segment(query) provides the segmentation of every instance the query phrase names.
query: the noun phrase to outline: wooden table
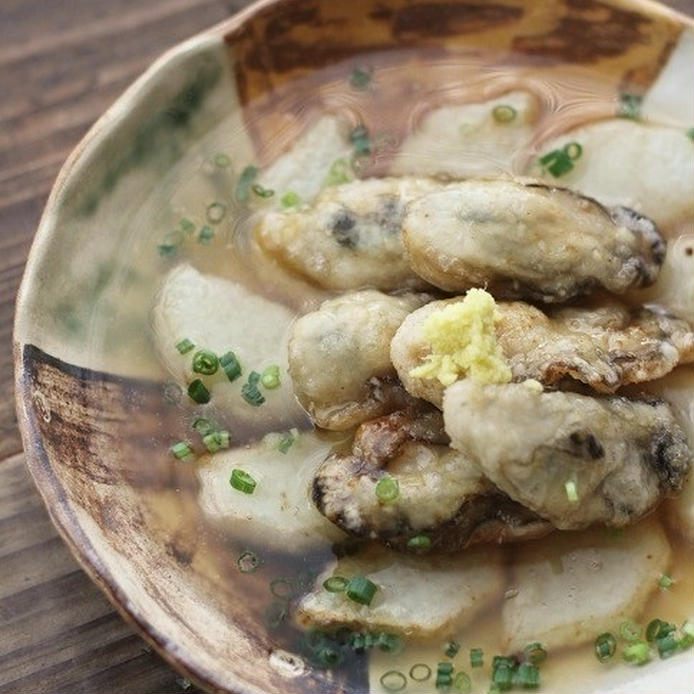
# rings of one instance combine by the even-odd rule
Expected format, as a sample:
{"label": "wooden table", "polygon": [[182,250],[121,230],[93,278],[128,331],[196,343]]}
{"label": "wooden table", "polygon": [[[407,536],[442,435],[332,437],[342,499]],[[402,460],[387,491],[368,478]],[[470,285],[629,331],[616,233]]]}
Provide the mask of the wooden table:
{"label": "wooden table", "polygon": [[[0,283],[0,391],[6,394],[0,401],[0,692],[120,692],[132,694],[197,690],[176,674],[127,626],[75,562],[53,528],[25,468],[12,395],[12,363],[11,336],[14,300],[32,238],[51,186],[63,160],[93,122],[156,56],[182,39],[221,20],[249,2],[245,0],[160,0],[150,3],[134,0],[0,0]],[[671,0],[669,4],[694,15],[694,0]]]}

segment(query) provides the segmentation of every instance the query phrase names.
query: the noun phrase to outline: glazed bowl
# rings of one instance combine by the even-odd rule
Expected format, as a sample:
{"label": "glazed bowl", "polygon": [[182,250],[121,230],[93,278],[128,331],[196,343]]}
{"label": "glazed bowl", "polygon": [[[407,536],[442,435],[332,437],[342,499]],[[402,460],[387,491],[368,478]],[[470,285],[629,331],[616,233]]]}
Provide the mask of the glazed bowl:
{"label": "glazed bowl", "polygon": [[[369,692],[369,672],[362,658],[329,670],[315,669],[292,653],[291,642],[272,635],[261,617],[267,605],[267,580],[239,575],[236,566],[238,544],[212,529],[196,503],[198,482],[193,469],[173,462],[167,448],[183,427],[177,406],[161,406],[168,381],[149,344],[149,312],[163,260],[148,250],[165,238],[173,216],[196,216],[196,206],[220,188],[210,163],[222,148],[233,162],[271,162],[304,127],[312,108],[345,106],[335,94],[334,83],[365,65],[382,67],[384,75],[361,109],[371,124],[387,119],[396,135],[407,130],[418,107],[417,79],[438,80],[443,93],[455,83],[449,71],[425,72],[432,59],[441,65],[484,55],[523,64],[539,78],[560,69],[588,68],[598,76],[606,94],[614,96],[625,90],[642,94],[651,115],[694,122],[691,97],[694,33],[691,21],[649,1],[504,0],[500,2],[375,0],[347,3],[336,0],[266,0],[170,50],[137,80],[92,128],[60,171],[37,232],[18,299],[14,339],[17,405],[29,468],[53,521],[80,563],[124,616],[178,670],[210,690],[228,692]],[[620,669],[586,683],[586,692],[688,692],[693,658],[685,656],[640,670]],[[268,571],[280,576],[291,559],[278,553],[267,558]],[[314,90],[303,101],[291,92],[297,78]]]}

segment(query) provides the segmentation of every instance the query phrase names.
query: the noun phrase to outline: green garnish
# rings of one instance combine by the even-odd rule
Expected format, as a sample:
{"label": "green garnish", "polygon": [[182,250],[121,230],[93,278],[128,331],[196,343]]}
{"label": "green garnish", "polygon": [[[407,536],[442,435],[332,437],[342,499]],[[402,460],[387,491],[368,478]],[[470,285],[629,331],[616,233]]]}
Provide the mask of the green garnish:
{"label": "green garnish", "polygon": [[346,183],[352,180],[352,173],[348,163],[342,158],[335,160],[331,166],[324,182],[324,186],[331,186]]}
{"label": "green garnish", "polygon": [[278,365],[270,365],[264,369],[261,375],[261,384],[267,389],[276,389],[281,385],[280,378],[280,370]]}
{"label": "green garnish", "polygon": [[540,164],[544,167],[555,177],[560,177],[569,171],[574,168],[574,161],[580,158],[582,154],[582,146],[576,142],[570,142],[565,145],[563,149],[554,150],[548,153],[539,159]]}
{"label": "green garnish", "polygon": [[171,452],[177,460],[187,461],[193,458],[193,452],[191,448],[187,442],[183,441],[179,441],[171,446],[170,449]]}
{"label": "green garnish", "polygon": [[333,593],[340,593],[345,591],[349,583],[348,579],[344,577],[340,576],[333,576],[323,581],[323,588],[327,591]]}
{"label": "green garnish", "polygon": [[399,486],[398,481],[388,476],[384,476],[377,482],[375,489],[375,493],[379,501],[386,503],[390,503],[399,497]]}
{"label": "green garnish", "polygon": [[395,670],[391,670],[386,672],[380,677],[379,681],[381,685],[386,691],[393,692],[398,692],[404,690],[407,684],[407,679],[402,672]]}
{"label": "green garnish", "polygon": [[694,624],[690,621],[685,621],[681,628],[681,637],[678,644],[680,649],[684,650],[690,648],[694,643]]}
{"label": "green garnish", "polygon": [[213,238],[215,234],[214,230],[210,226],[206,225],[200,229],[198,236],[197,241],[202,244],[209,244]]}
{"label": "green garnish", "polygon": [[251,475],[240,469],[233,469],[230,479],[230,485],[235,489],[244,493],[249,494],[253,493],[257,485],[256,481]]}
{"label": "green garnish", "polygon": [[620,635],[622,639],[630,643],[639,641],[641,638],[641,627],[632,620],[626,620],[620,624]]}
{"label": "green garnish", "polygon": [[370,605],[378,588],[376,584],[371,581],[367,578],[362,576],[355,576],[349,580],[348,584],[345,590],[347,597],[353,601],[363,605]]}
{"label": "green garnish", "polygon": [[205,404],[209,402],[211,398],[211,395],[209,391],[200,379],[195,379],[190,384],[187,391],[189,396],[198,404]]}
{"label": "green garnish", "polygon": [[524,649],[524,655],[531,664],[538,665],[546,660],[547,656],[547,652],[538,641],[527,645]]}
{"label": "green garnish", "polygon": [[354,153],[357,157],[369,155],[372,151],[372,146],[369,135],[368,129],[362,124],[355,127],[349,134],[349,139],[354,147]]}
{"label": "green garnish", "polygon": [[231,160],[229,156],[223,153],[219,153],[214,156],[214,161],[215,165],[221,168],[228,168],[231,164]]}
{"label": "green garnish", "polygon": [[241,393],[244,400],[249,404],[255,407],[262,405],[265,401],[265,398],[258,388],[258,384],[261,378],[260,374],[252,370],[248,377],[248,381],[242,386]]}
{"label": "green garnish", "polygon": [[613,657],[616,651],[617,645],[616,639],[612,633],[606,632],[597,637],[594,644],[596,656],[600,662],[605,662]]}
{"label": "green garnish", "polygon": [[629,93],[622,93],[619,98],[620,102],[617,111],[617,115],[621,117],[628,118],[636,120],[640,120],[640,111],[643,99],[644,98],[640,95]]}
{"label": "green garnish", "polygon": [[359,68],[354,68],[350,77],[350,84],[354,89],[363,90],[367,89],[371,82],[372,76],[370,71]]}
{"label": "green garnish", "polygon": [[504,104],[496,106],[492,110],[492,116],[497,123],[504,124],[512,122],[517,117],[517,110],[510,105]]}
{"label": "green garnish", "polygon": [[467,694],[471,691],[472,685],[470,678],[464,671],[460,671],[454,676],[452,685],[454,689],[462,694]]}
{"label": "green garnish", "polygon": [[296,437],[290,431],[282,436],[279,443],[277,447],[278,451],[282,453],[282,454],[286,454],[291,447],[295,443]]}
{"label": "green garnish", "polygon": [[260,198],[267,199],[275,195],[275,191],[272,189],[266,188],[259,184],[253,184],[251,188],[254,194]]}
{"label": "green garnish", "polygon": [[657,638],[662,635],[661,631],[662,627],[668,624],[657,618],[655,618],[649,622],[646,628],[645,635],[647,642],[653,642]]}
{"label": "green garnish", "polygon": [[193,357],[192,366],[193,371],[205,375],[212,375],[219,369],[219,360],[216,354],[210,350],[204,349],[197,351]]}
{"label": "green garnish", "polygon": [[277,578],[270,582],[270,589],[272,594],[276,597],[283,600],[288,600],[292,598],[294,594],[294,589],[291,581],[285,578]]}
{"label": "green garnish", "polygon": [[651,653],[648,643],[644,641],[636,641],[625,648],[622,653],[623,659],[627,662],[639,665],[643,665],[651,660]]}
{"label": "green garnish", "polygon": [[483,667],[483,649],[479,648],[471,648],[470,651],[470,663],[473,668],[479,667]]}
{"label": "green garnish", "polygon": [[229,381],[233,381],[241,375],[242,371],[240,363],[235,354],[231,351],[230,351],[219,357],[219,364],[224,371]]}
{"label": "green garnish", "polygon": [[245,167],[239,177],[236,188],[235,195],[236,199],[240,202],[246,202],[249,198],[252,185],[258,173],[258,168],[254,166],[250,165]]}
{"label": "green garnish", "polygon": [[175,345],[176,349],[183,355],[189,352],[194,349],[195,345],[190,339],[184,338]]}
{"label": "green garnish", "polygon": [[411,679],[417,682],[421,682],[425,681],[429,679],[432,673],[431,668],[427,665],[423,663],[417,663],[410,668],[409,675]]}
{"label": "green garnish", "polygon": [[375,645],[383,652],[394,654],[400,653],[404,647],[403,639],[398,635],[386,632],[382,632],[376,637]]}
{"label": "green garnish", "polygon": [[679,646],[678,639],[677,639],[674,631],[663,635],[665,636],[660,637],[655,640],[655,644],[661,659],[665,659],[675,654]]}
{"label": "green garnish", "polygon": [[237,567],[241,573],[251,573],[257,570],[261,566],[262,562],[257,555],[249,550],[242,552],[237,559]]}
{"label": "green garnish", "polygon": [[224,430],[217,431],[212,431],[202,436],[203,443],[210,453],[214,453],[219,450],[229,448],[230,444],[230,435],[228,431]]}
{"label": "green garnish", "polygon": [[579,499],[575,480],[570,480],[565,483],[565,489],[568,501],[572,503],[577,503]]}
{"label": "green garnish", "polygon": [[437,666],[436,679],[435,685],[437,689],[444,689],[450,687],[452,680],[453,665],[449,662],[439,662]]}
{"label": "green garnish", "polygon": [[658,580],[658,584],[661,589],[668,590],[674,585],[675,581],[669,576],[663,573]]}
{"label": "green garnish", "polygon": [[301,198],[296,192],[292,191],[288,191],[282,196],[280,200],[281,204],[284,208],[289,208],[298,206],[301,202]]}
{"label": "green garnish", "polygon": [[222,203],[218,202],[214,202],[207,206],[206,213],[206,217],[208,221],[212,224],[217,224],[222,221],[226,213],[226,206]]}
{"label": "green garnish", "polygon": [[687,137],[689,137],[689,139],[694,141],[694,127],[687,129]]}
{"label": "green garnish", "polygon": [[194,233],[196,227],[194,223],[190,220],[186,218],[182,218],[179,222],[179,224],[184,233],[191,235]]}
{"label": "green garnish", "polygon": [[523,689],[538,688],[540,684],[540,672],[538,667],[530,663],[521,663],[518,666],[513,678]]}
{"label": "green garnish", "polygon": [[449,641],[446,646],[444,653],[447,657],[452,658],[459,652],[460,648],[460,644],[455,641]]}
{"label": "green garnish", "polygon": [[176,255],[178,251],[178,247],[183,243],[185,239],[182,230],[174,230],[174,231],[167,233],[164,237],[161,244],[158,245],[158,251],[161,256],[164,257]]}
{"label": "green garnish", "polygon": [[513,681],[514,667],[506,663],[500,663],[497,667],[493,669],[492,678],[492,684],[498,688],[498,691],[507,691],[511,689]]}
{"label": "green garnish", "polygon": [[417,552],[426,552],[431,548],[432,544],[431,539],[427,535],[421,534],[415,536],[411,538],[407,541],[407,548],[412,551]]}

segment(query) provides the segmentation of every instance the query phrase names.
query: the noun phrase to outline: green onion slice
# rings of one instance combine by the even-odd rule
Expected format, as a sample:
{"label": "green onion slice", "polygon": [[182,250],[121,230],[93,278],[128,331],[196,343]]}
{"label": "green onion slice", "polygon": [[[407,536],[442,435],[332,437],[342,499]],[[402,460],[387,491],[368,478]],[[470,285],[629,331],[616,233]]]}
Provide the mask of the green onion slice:
{"label": "green onion slice", "polygon": [[200,229],[198,236],[197,241],[202,244],[209,244],[213,238],[215,234],[214,230],[210,226],[206,225]]}
{"label": "green onion slice", "polygon": [[349,164],[342,158],[341,158],[334,161],[331,166],[324,182],[324,186],[331,186],[346,183],[352,180],[352,173]]}
{"label": "green onion slice", "polygon": [[407,548],[412,551],[417,552],[425,552],[429,550],[432,545],[432,541],[427,535],[421,534],[415,536],[411,538],[407,541]]}
{"label": "green onion slice", "polygon": [[452,658],[459,652],[460,648],[460,644],[455,641],[449,641],[446,646],[444,653],[447,657]]}
{"label": "green onion slice", "polygon": [[283,435],[277,447],[278,451],[282,453],[282,454],[286,454],[291,447],[295,443],[296,437],[290,432]]}
{"label": "green onion slice", "polygon": [[188,387],[188,394],[197,404],[205,404],[209,402],[211,398],[211,395],[209,391],[200,379],[194,379]]}
{"label": "green onion slice", "polygon": [[185,461],[190,460],[193,456],[193,452],[191,448],[187,442],[183,441],[179,441],[171,446],[170,450],[174,457],[180,460]]}
{"label": "green onion slice", "polygon": [[623,650],[622,655],[625,661],[638,665],[642,665],[650,661],[651,657],[650,649],[648,643],[644,641],[639,641],[632,643]]}
{"label": "green onion slice", "polygon": [[244,400],[249,404],[255,407],[262,405],[265,401],[265,398],[259,390],[257,385],[261,377],[259,373],[252,371],[248,377],[248,381],[242,386],[241,393]]}
{"label": "green onion slice", "polygon": [[460,671],[454,676],[452,685],[454,689],[462,694],[468,694],[471,692],[472,686],[471,680],[467,673]]}
{"label": "green onion slice", "polygon": [[178,246],[182,244],[185,240],[182,231],[176,230],[166,234],[163,239],[161,244],[157,246],[160,256],[165,257],[176,255],[178,251]]}
{"label": "green onion slice", "polygon": [[564,146],[563,151],[571,161],[575,161],[581,157],[583,150],[582,146],[577,142],[574,141],[569,143]]}
{"label": "green onion slice", "polygon": [[512,122],[517,117],[517,110],[510,105],[504,104],[496,106],[492,110],[492,116],[497,123],[504,124]]}
{"label": "green onion slice", "polygon": [[620,624],[620,635],[622,639],[630,643],[639,641],[641,638],[641,628],[637,623],[632,620],[626,620]]}
{"label": "green onion slice", "polygon": [[597,659],[601,662],[605,662],[613,657],[616,651],[617,645],[616,639],[612,633],[606,632],[596,638],[594,646]]}
{"label": "green onion slice", "polygon": [[499,691],[507,691],[511,689],[513,681],[513,676],[514,668],[502,663],[492,672],[492,683],[497,687]]}
{"label": "green onion slice", "polygon": [[355,576],[349,580],[346,590],[347,597],[353,601],[363,605],[370,605],[378,588],[377,585],[367,578],[362,576]]}
{"label": "green onion slice", "polygon": [[237,183],[235,194],[236,199],[240,202],[246,202],[249,198],[252,185],[258,173],[258,168],[254,166],[250,165],[246,167],[241,173]]}
{"label": "green onion slice", "polygon": [[394,654],[400,653],[404,647],[404,642],[402,638],[396,634],[385,632],[381,632],[377,637],[375,645],[383,652]]}
{"label": "green onion slice", "polygon": [[340,593],[345,591],[350,581],[346,578],[341,576],[333,576],[326,579],[323,583],[323,588],[327,591],[333,593]]}
{"label": "green onion slice", "polygon": [[217,153],[214,157],[214,164],[220,168],[228,168],[231,164],[231,160],[229,156],[223,153]]}
{"label": "green onion slice", "polygon": [[431,676],[432,672],[430,667],[423,663],[417,663],[410,668],[409,674],[410,678],[414,681],[418,682],[422,682],[428,680]]}
{"label": "green onion slice", "polygon": [[263,199],[267,199],[274,196],[275,192],[273,189],[266,188],[259,184],[253,184],[251,188],[254,194],[259,197]]}
{"label": "green onion slice", "polygon": [[575,480],[570,480],[565,483],[565,489],[568,501],[571,503],[577,503],[579,499]]}
{"label": "green onion slice", "polygon": [[384,476],[377,482],[375,489],[375,493],[379,501],[386,503],[394,502],[399,496],[399,486],[398,481],[388,476]]}
{"label": "green onion slice", "polygon": [[280,378],[280,369],[278,365],[270,365],[263,370],[260,380],[263,386],[267,389],[275,389],[281,385]]}
{"label": "green onion slice", "polygon": [[694,127],[687,129],[687,136],[689,139],[694,141]]}
{"label": "green onion slice", "polygon": [[280,199],[281,205],[285,208],[297,207],[301,202],[301,198],[296,192],[292,191],[287,191]]}
{"label": "green onion slice", "polygon": [[205,375],[212,375],[218,370],[219,364],[219,360],[216,354],[209,350],[203,349],[197,351],[193,357],[192,366],[193,371]]}
{"label": "green onion slice", "polygon": [[239,555],[237,559],[237,564],[238,570],[242,573],[252,573],[258,569],[261,566],[262,562],[258,556],[250,550],[246,550]]}
{"label": "green onion slice", "polygon": [[524,655],[531,664],[537,665],[545,661],[547,657],[547,652],[539,642],[535,642],[528,645],[524,648]]}
{"label": "green onion slice", "polygon": [[470,651],[470,663],[473,668],[479,667],[483,667],[483,649],[479,648],[471,648]]}
{"label": "green onion slice", "polygon": [[515,677],[516,681],[525,689],[538,688],[540,685],[540,672],[538,667],[530,663],[521,663],[516,670]]}
{"label": "green onion slice", "polygon": [[179,224],[183,232],[189,235],[193,234],[195,230],[195,224],[190,220],[186,218],[182,218],[179,222]]}
{"label": "green onion slice", "polygon": [[678,643],[680,649],[683,650],[690,648],[694,643],[694,624],[690,621],[685,621],[681,628],[681,633],[682,635]]}
{"label": "green onion slice", "polygon": [[230,485],[237,490],[247,494],[252,494],[257,486],[257,482],[251,475],[240,469],[233,469],[230,479]]}
{"label": "green onion slice", "polygon": [[663,659],[667,658],[675,654],[678,649],[678,640],[674,632],[670,632],[661,637],[660,637],[655,640],[655,644],[658,651],[659,656]]}
{"label": "green onion slice", "polygon": [[636,120],[640,119],[640,112],[643,99],[641,95],[630,93],[622,93],[620,96],[620,101],[617,113],[618,116],[626,118],[630,118]]}
{"label": "green onion slice", "polygon": [[204,435],[202,439],[205,446],[210,453],[214,453],[222,449],[230,448],[230,435],[228,431],[222,430],[220,431],[212,431]]}
{"label": "green onion slice", "polygon": [[288,600],[292,598],[294,594],[294,589],[291,581],[285,578],[278,578],[270,582],[270,589],[273,595],[278,598],[284,600]]}
{"label": "green onion slice", "polygon": [[361,90],[367,89],[371,82],[372,76],[370,71],[357,67],[352,72],[350,78],[350,84],[354,89]]}
{"label": "green onion slice", "polygon": [[195,345],[190,339],[184,338],[175,345],[175,346],[179,353],[183,355],[189,352],[194,349]]}
{"label": "green onion slice", "polygon": [[226,207],[223,203],[215,201],[209,205],[206,210],[206,217],[208,221],[212,224],[217,224],[221,222],[224,217],[226,213]]}
{"label": "green onion slice", "polygon": [[407,679],[402,672],[395,670],[390,670],[381,675],[379,681],[381,685],[386,691],[393,692],[398,692],[404,690],[407,684]]}
{"label": "green onion slice", "polygon": [[667,590],[671,588],[675,583],[673,579],[668,575],[662,574],[658,580],[658,584],[661,589]]}
{"label": "green onion slice", "polygon": [[225,373],[229,381],[233,381],[241,375],[242,371],[240,363],[236,356],[232,351],[228,351],[228,352],[219,357],[219,364]]}
{"label": "green onion slice", "polygon": [[198,417],[192,422],[192,427],[200,436],[204,436],[210,433],[215,430],[215,426],[213,422],[209,419],[202,417]]}

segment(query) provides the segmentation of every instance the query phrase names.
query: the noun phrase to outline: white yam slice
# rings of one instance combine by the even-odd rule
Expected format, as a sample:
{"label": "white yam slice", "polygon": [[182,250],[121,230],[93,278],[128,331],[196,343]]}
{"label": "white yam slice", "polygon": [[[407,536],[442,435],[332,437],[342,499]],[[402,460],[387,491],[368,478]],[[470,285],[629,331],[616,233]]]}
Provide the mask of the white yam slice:
{"label": "white yam slice", "polygon": [[[581,157],[575,160],[573,169],[556,179],[546,172],[545,178],[594,198],[606,205],[620,204],[631,208],[653,219],[665,236],[670,235],[674,225],[694,215],[694,203],[691,182],[694,177],[694,142],[687,135],[686,129],[649,125],[627,119],[611,119],[580,127],[544,144],[539,158],[551,151],[562,148],[570,142],[578,142],[582,148]],[[537,159],[530,172],[535,175],[539,173]]]}
{"label": "white yam slice", "polygon": [[[202,378],[211,393],[210,408],[227,416],[234,425],[257,431],[281,428],[306,423],[307,417],[295,398],[287,368],[287,340],[293,313],[285,307],[251,292],[242,285],[211,275],[201,274],[190,265],[182,264],[171,270],[165,279],[153,310],[153,323],[156,348],[164,364],[174,379],[185,389],[194,378]],[[193,355],[200,348],[210,349],[220,356],[231,350],[235,353],[242,366],[242,375],[231,383],[221,368],[212,376],[201,377],[192,370]],[[241,389],[251,371],[261,372],[266,366],[279,365],[281,386],[271,391],[260,387],[266,401],[259,407],[250,406],[241,396]],[[186,337],[197,346],[193,350],[182,356],[175,345]]]}
{"label": "white yam slice", "polygon": [[[342,558],[326,570],[317,580],[313,590],[304,597],[298,606],[298,618],[302,623],[323,628],[341,625],[377,630],[403,632],[414,638],[448,635],[471,621],[477,613],[499,599],[505,585],[505,573],[500,549],[492,547],[451,556],[410,556],[375,547],[361,555]],[[344,593],[330,593],[322,587],[323,582],[332,575],[349,578],[358,575],[367,577],[379,587],[370,606],[363,606],[347,598]]]}
{"label": "white yam slice", "polygon": [[572,532],[555,533],[550,539],[524,544],[518,551],[510,586],[516,595],[504,603],[502,615],[505,650],[512,651],[536,640],[549,649],[592,641],[600,632],[617,630],[622,619],[639,617],[649,596],[656,587],[659,576],[667,571],[671,557],[671,549],[662,527],[658,521],[649,519],[625,530],[617,535],[607,533],[603,528],[578,533]]}
{"label": "white yam slice", "polygon": [[[536,98],[526,91],[513,91],[492,100],[476,103],[443,106],[428,113],[419,126],[404,142],[391,168],[391,174],[445,174],[457,177],[475,176],[504,172],[513,173],[513,156],[529,143],[539,111]],[[493,115],[494,108],[508,106],[515,110],[515,116],[509,122],[498,122]],[[502,110],[501,115],[513,113]]]}
{"label": "white yam slice", "polygon": [[[262,443],[249,448],[231,450],[218,453],[198,469],[200,488],[198,499],[202,509],[209,518],[231,532],[237,537],[259,542],[290,551],[295,551],[327,541],[334,542],[346,537],[339,529],[318,512],[310,499],[310,488],[314,473],[336,443],[336,437],[319,436],[313,433],[301,433],[285,454]],[[233,469],[243,470],[252,476],[258,484],[251,495],[234,489],[229,482]]]}

